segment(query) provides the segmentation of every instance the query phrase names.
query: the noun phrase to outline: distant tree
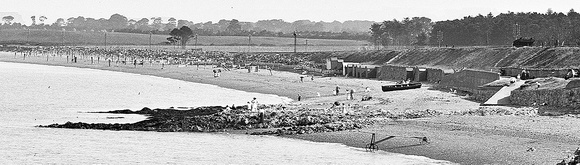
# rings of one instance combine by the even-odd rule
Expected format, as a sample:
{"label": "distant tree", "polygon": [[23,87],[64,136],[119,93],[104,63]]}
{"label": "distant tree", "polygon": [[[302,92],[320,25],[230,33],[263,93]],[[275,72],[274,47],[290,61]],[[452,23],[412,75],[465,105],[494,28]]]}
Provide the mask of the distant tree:
{"label": "distant tree", "polygon": [[172,17],[168,19],[168,23],[166,24],[164,29],[165,31],[173,29],[177,27],[177,22],[175,21],[178,21],[174,18]]}
{"label": "distant tree", "polygon": [[415,45],[423,46],[427,44],[428,42],[428,37],[426,33],[422,32],[421,34],[417,36],[416,40]]}
{"label": "distant tree", "polygon": [[232,19],[229,23],[229,25],[227,27],[227,31],[231,33],[229,34],[235,34],[240,32],[241,30],[241,25],[240,25],[238,20],[236,19]]}
{"label": "distant tree", "polygon": [[188,28],[191,24],[192,26],[192,22],[191,22],[187,20],[178,20],[177,22],[177,26],[176,27],[188,26]]}
{"label": "distant tree", "polygon": [[44,21],[48,18],[45,16],[40,16],[38,20],[39,20],[41,25],[44,25]]}
{"label": "distant tree", "polygon": [[[230,21],[225,19],[223,19],[219,20],[216,24],[218,25],[216,25],[218,29],[217,30],[218,32],[222,32],[223,33],[223,32],[227,31],[227,27],[230,25]],[[222,35],[224,34],[222,34],[220,34]]]}
{"label": "distant tree", "polygon": [[79,17],[73,19],[71,23],[68,25],[66,26],[71,26],[76,28],[79,29],[83,29],[87,27],[88,27],[86,23],[86,18],[81,16],[77,16]]}
{"label": "distant tree", "polygon": [[52,26],[59,27],[65,26],[66,24],[65,20],[63,18],[59,18],[55,21],[56,22],[52,24]]}
{"label": "distant tree", "polygon": [[141,19],[135,23],[135,28],[143,31],[148,31],[150,29],[149,26],[149,19],[145,18],[143,18]]}
{"label": "distant tree", "polygon": [[14,17],[9,15],[10,16],[5,16],[1,19],[5,22],[6,25],[10,25],[13,23],[11,23],[14,19]]}
{"label": "distant tree", "polygon": [[161,17],[152,17],[151,21],[152,20],[153,21],[152,26],[155,30],[157,30],[162,31],[163,29],[163,23]]}
{"label": "distant tree", "polygon": [[133,19],[130,19],[128,22],[128,28],[132,29],[136,29],[136,23],[137,21]]}
{"label": "distant tree", "polygon": [[108,21],[109,23],[109,29],[121,29],[126,28],[127,24],[128,26],[128,21],[127,17],[124,16],[119,14],[112,14]]}
{"label": "distant tree", "polygon": [[186,26],[182,26],[180,29],[175,28],[169,33],[171,36],[172,37],[181,43],[182,49],[185,49],[185,47],[190,38],[194,36],[193,33],[193,32],[190,28]]}
{"label": "distant tree", "polygon": [[71,17],[66,20],[66,25],[64,26],[72,26],[75,19],[74,17]]}
{"label": "distant tree", "polygon": [[32,24],[32,26],[36,25],[36,16],[31,16],[32,22],[31,26]]}
{"label": "distant tree", "polygon": [[381,35],[383,35],[383,32],[381,28],[381,24],[375,23],[371,25],[370,31],[371,35],[370,42],[371,42],[376,46],[380,45],[379,44],[379,40]]}

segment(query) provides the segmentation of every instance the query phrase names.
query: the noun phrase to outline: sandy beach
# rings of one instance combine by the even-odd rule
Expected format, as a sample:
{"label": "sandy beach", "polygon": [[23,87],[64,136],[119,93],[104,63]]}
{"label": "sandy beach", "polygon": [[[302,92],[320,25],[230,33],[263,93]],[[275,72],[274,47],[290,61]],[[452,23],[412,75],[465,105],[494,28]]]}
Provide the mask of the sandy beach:
{"label": "sandy beach", "polygon": [[[161,65],[149,65],[137,66],[112,63],[110,68],[107,62],[102,61],[91,64],[90,59],[79,59],[79,63],[66,63],[66,57],[50,57],[47,62],[46,56],[28,57],[24,61],[21,55],[16,56],[12,53],[0,52],[0,61],[89,68],[156,76],[214,85],[239,90],[284,96],[295,100],[287,106],[302,108],[322,109],[327,108],[337,101],[368,112],[378,112],[401,113],[430,110],[442,113],[442,115],[427,118],[407,119],[386,119],[378,124],[360,130],[296,135],[284,136],[290,138],[302,139],[319,142],[340,143],[350,146],[363,147],[370,141],[372,131],[379,139],[389,136],[427,136],[431,143],[421,146],[415,138],[394,138],[379,144],[381,150],[412,155],[424,156],[435,159],[446,160],[462,164],[556,164],[574,152],[580,141],[580,119],[577,115],[557,116],[540,116],[535,113],[538,109],[533,107],[483,107],[478,103],[464,99],[467,97],[448,92],[432,89],[433,84],[426,84],[421,89],[389,92],[381,92],[379,86],[395,82],[339,77],[321,77],[315,76],[313,80],[307,75],[285,72],[262,70],[250,73],[244,69],[222,71],[221,77],[214,77],[211,66],[187,66],[165,65],[162,70]],[[347,100],[345,92],[351,89],[355,89],[354,100]],[[333,91],[338,84],[341,95],[334,96]],[[363,96],[373,97],[370,101],[360,101]],[[476,112],[500,111],[509,113],[478,113]],[[296,101],[299,93],[304,100]],[[371,92],[365,92],[366,87],[370,88]],[[304,76],[303,82],[299,81],[301,76]]]}

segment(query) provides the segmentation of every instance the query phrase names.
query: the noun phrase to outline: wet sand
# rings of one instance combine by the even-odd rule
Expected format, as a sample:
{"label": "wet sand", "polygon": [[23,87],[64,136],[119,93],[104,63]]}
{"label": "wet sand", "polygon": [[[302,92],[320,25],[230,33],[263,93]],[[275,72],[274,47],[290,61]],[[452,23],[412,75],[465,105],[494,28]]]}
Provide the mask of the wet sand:
{"label": "wet sand", "polygon": [[[286,96],[295,100],[300,93],[304,100],[292,102],[289,107],[322,109],[329,108],[333,102],[338,101],[370,113],[375,112],[403,113],[428,109],[443,113],[443,115],[428,118],[388,120],[361,130],[285,136],[291,138],[295,138],[321,142],[340,143],[357,147],[364,147],[370,140],[370,132],[377,133],[377,138],[382,138],[388,135],[405,136],[401,138],[394,138],[378,145],[380,149],[390,152],[424,156],[435,159],[446,160],[463,164],[555,164],[574,152],[580,141],[580,119],[572,115],[555,117],[531,115],[458,115],[463,112],[476,111],[481,108],[478,103],[467,100],[462,96],[447,92],[430,89],[431,85],[427,84],[422,89],[388,92],[381,92],[379,86],[395,82],[339,77],[316,77],[312,81],[309,76],[304,78],[304,82],[300,82],[300,76],[306,76],[293,73],[263,70],[251,73],[244,69],[221,72],[221,77],[214,78],[212,68],[191,66],[183,67],[167,64],[162,70],[160,65],[152,65],[137,66],[112,63],[110,68],[106,62],[91,64],[90,59],[79,59],[78,63],[66,63],[66,57],[50,57],[47,62],[45,57],[28,57],[25,61],[19,54],[15,59],[13,53],[0,52],[0,61],[90,68],[156,76],[200,83],[211,84],[233,89]],[[520,112],[536,111],[538,108],[518,107],[489,107],[484,110],[502,109],[507,111]],[[416,139],[406,138],[412,136],[427,136],[431,143],[426,145],[420,145]],[[355,89],[355,100],[346,100],[346,89]],[[341,94],[337,96],[332,95],[335,85],[339,85]],[[362,96],[374,97],[369,101],[360,101]],[[372,92],[363,92],[367,86]]]}

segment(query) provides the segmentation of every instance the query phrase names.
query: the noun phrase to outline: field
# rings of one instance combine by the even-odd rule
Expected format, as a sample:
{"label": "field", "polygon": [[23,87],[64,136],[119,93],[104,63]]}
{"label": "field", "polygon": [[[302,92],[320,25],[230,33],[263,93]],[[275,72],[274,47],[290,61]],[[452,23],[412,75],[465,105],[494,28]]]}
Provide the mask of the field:
{"label": "field", "polygon": [[[106,46],[114,47],[121,46],[125,47],[129,46],[134,47],[149,47],[150,39],[150,35],[146,34],[119,33],[113,32],[107,32],[105,37],[105,32],[75,31],[43,30],[39,29],[26,30],[21,29],[9,29],[5,30],[0,30],[0,44],[19,44],[42,45],[89,46]],[[271,37],[243,36],[198,36],[197,42],[192,38],[188,43],[188,48],[201,48],[204,50],[208,50],[252,52],[290,52],[294,51],[294,38]],[[345,40],[313,39],[297,38],[297,51],[301,52],[324,51],[333,51],[358,50],[368,45],[368,41]],[[168,35],[151,35],[152,48],[174,48],[174,46],[164,44]]]}

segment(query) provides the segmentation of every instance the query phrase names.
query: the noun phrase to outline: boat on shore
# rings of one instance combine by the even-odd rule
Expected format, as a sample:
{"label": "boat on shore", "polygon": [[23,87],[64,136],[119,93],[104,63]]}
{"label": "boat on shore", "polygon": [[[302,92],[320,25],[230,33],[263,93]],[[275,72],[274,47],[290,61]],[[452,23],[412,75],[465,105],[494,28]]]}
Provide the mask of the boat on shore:
{"label": "boat on shore", "polygon": [[418,82],[415,82],[413,83],[398,84],[392,85],[386,85],[382,86],[382,91],[385,92],[389,91],[402,90],[411,89],[420,88],[422,84]]}

